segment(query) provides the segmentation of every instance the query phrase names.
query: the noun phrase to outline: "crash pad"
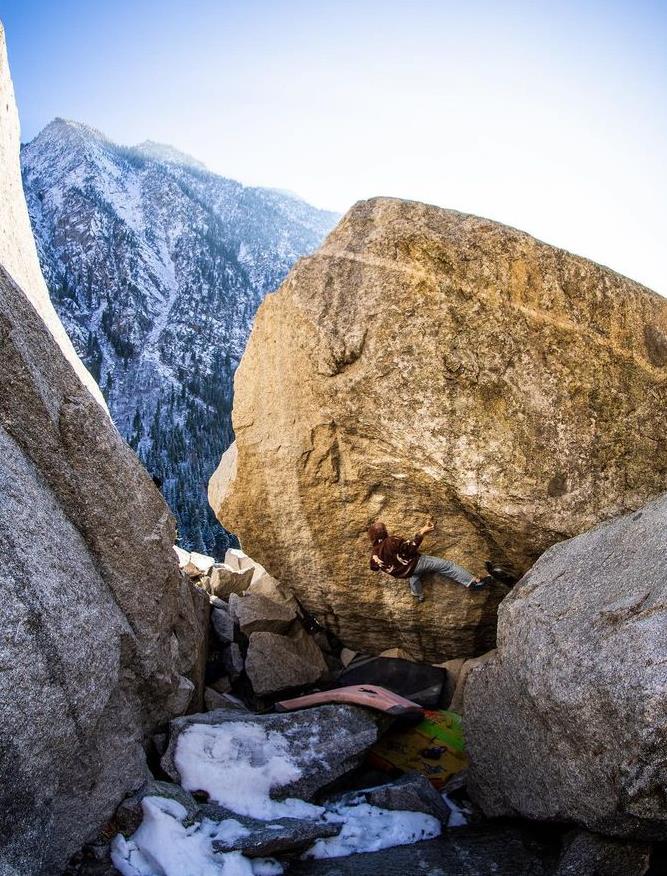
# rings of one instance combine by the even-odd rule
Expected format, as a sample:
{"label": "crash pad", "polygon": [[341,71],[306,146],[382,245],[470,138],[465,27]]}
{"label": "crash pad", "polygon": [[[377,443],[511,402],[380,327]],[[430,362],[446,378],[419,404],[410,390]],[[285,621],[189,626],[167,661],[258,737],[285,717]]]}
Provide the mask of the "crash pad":
{"label": "crash pad", "polygon": [[423,720],[416,725],[399,727],[391,730],[381,738],[369,751],[368,762],[373,767],[392,774],[416,771],[427,777],[437,789],[441,789],[450,777],[468,767],[461,716],[454,712],[442,710],[425,711]]}
{"label": "crash pad", "polygon": [[399,658],[383,657],[376,657],[353,661],[337,678],[337,687],[343,687],[354,685],[375,685],[385,688],[422,706],[433,708],[438,706],[447,672],[440,668]]}
{"label": "crash pad", "polygon": [[279,702],[275,706],[277,711],[290,711],[319,705],[339,702],[363,706],[376,710],[395,717],[413,717],[417,718],[423,715],[424,711],[422,707],[384,688],[373,685],[354,685],[315,693]]}

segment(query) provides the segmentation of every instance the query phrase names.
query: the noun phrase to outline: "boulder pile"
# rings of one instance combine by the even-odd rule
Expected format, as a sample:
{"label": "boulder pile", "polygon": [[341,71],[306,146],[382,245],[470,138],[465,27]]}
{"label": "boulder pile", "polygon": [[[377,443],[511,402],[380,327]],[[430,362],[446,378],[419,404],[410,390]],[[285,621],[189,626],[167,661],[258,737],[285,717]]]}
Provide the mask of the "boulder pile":
{"label": "boulder pile", "polygon": [[211,608],[211,631],[207,680],[206,702],[215,707],[221,703],[220,698],[234,688],[252,704],[311,686],[328,678],[332,669],[342,668],[324,632],[316,638],[304,627],[305,622],[312,628],[313,620],[305,615],[294,596],[262,567],[239,549],[228,549],[223,563],[216,563],[213,558],[178,551],[181,568],[188,573],[197,587],[208,595]]}

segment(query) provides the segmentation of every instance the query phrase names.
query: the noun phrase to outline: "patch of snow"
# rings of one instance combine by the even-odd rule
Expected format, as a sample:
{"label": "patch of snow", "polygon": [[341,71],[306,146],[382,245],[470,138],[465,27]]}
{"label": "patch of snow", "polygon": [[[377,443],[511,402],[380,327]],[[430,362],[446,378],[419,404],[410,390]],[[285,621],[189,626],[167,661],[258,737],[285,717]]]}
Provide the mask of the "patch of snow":
{"label": "patch of snow", "polygon": [[282,873],[282,867],[276,861],[262,860],[250,861],[239,852],[215,853],[212,844],[215,840],[233,841],[248,834],[248,830],[234,819],[227,819],[219,823],[206,819],[186,827],[182,822],[187,813],[184,807],[175,800],[148,795],[142,802],[143,822],[129,840],[119,833],[112,842],[111,856],[113,864],[123,876],[211,876],[271,876]]}
{"label": "patch of snow", "polygon": [[318,817],[324,812],[323,808],[294,798],[278,801],[271,798],[270,793],[295,781],[303,774],[290,755],[287,739],[277,731],[267,731],[262,725],[245,722],[228,722],[218,725],[192,724],[181,733],[177,743],[174,762],[181,777],[181,784],[187,790],[201,790],[207,792],[211,798],[233,812],[263,820],[285,817],[307,818]]}
{"label": "patch of snow", "polygon": [[372,852],[396,846],[416,843],[420,841],[434,838],[440,835],[442,827],[438,819],[425,813],[415,812],[385,810],[363,802],[344,805],[340,804],[331,806],[325,815],[325,820],[332,822],[343,822],[342,830],[338,836],[318,839],[302,857],[307,858],[329,858],[342,857],[364,852]]}
{"label": "patch of snow", "polygon": [[456,803],[450,799],[448,795],[443,793],[442,796],[444,801],[450,809],[450,815],[447,826],[449,828],[453,828],[465,826],[468,824],[468,813]]}

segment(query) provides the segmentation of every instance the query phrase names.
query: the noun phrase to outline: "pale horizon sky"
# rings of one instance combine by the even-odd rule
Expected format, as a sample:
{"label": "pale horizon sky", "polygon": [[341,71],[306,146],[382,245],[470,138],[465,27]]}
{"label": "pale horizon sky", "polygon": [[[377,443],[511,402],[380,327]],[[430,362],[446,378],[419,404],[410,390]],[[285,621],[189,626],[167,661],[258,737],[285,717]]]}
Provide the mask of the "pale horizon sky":
{"label": "pale horizon sky", "polygon": [[345,2],[234,0],[108,2],[0,0],[25,142],[58,115],[95,126],[116,141],[130,146],[149,138],[191,153],[214,171],[248,184],[289,189],[317,206],[345,212],[356,200],[381,194],[409,198],[492,218],[606,265],[667,296],[667,261],[663,256],[667,192],[667,4],[660,2],[447,2],[376,0]]}

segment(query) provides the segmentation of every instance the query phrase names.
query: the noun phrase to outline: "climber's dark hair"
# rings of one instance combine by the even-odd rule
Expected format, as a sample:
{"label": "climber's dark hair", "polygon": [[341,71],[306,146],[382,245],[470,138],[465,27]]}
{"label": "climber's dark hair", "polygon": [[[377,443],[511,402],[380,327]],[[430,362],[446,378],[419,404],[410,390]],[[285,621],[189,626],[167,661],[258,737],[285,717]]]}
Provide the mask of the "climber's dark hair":
{"label": "climber's dark hair", "polygon": [[370,540],[374,544],[385,539],[388,535],[387,529],[384,523],[377,521],[370,526],[368,530],[368,535]]}

